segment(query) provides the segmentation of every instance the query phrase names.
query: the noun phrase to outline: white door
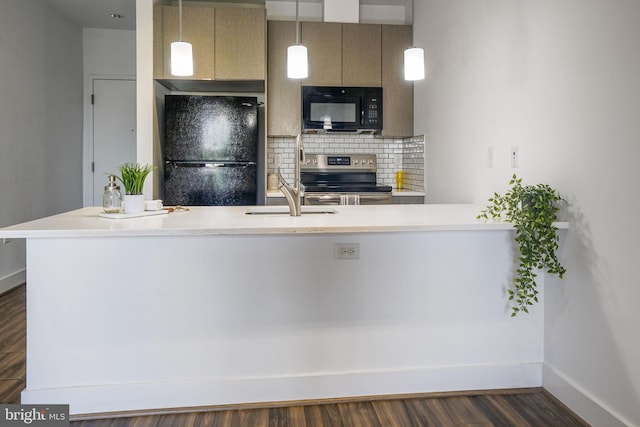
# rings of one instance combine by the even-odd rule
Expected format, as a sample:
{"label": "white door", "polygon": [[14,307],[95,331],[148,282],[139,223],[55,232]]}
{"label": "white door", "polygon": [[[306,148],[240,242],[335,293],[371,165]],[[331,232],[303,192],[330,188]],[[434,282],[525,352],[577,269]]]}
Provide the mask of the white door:
{"label": "white door", "polygon": [[113,174],[119,174],[117,167],[123,162],[136,162],[136,87],[135,80],[123,80],[93,79],[93,206],[101,206],[104,187],[108,180],[106,175]]}

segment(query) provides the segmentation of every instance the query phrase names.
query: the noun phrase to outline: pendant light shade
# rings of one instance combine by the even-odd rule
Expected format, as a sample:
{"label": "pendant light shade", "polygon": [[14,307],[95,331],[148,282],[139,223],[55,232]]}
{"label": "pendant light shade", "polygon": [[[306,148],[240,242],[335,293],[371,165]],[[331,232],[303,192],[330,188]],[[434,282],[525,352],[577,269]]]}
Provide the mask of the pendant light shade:
{"label": "pendant light shade", "polygon": [[171,74],[177,76],[193,76],[193,66],[192,45],[187,42],[180,41],[171,43]]}
{"label": "pendant light shade", "polygon": [[307,48],[302,45],[294,45],[287,48],[287,74],[288,78],[297,79],[303,79],[308,77],[308,61]]}
{"label": "pendant light shade", "polygon": [[413,47],[405,50],[404,53],[404,64],[405,80],[412,81],[421,80],[425,78],[424,51],[422,48],[417,48]]}
{"label": "pendant light shade", "polygon": [[288,47],[287,52],[287,77],[293,79],[304,79],[308,77],[308,59],[307,48],[299,43],[300,38],[299,33],[300,32],[299,25],[299,2],[296,0],[296,44]]}
{"label": "pendant light shade", "polygon": [[179,41],[171,43],[171,74],[177,76],[193,76],[193,62],[192,47],[191,43],[184,42],[182,38],[182,0],[179,0],[178,8],[179,14]]}

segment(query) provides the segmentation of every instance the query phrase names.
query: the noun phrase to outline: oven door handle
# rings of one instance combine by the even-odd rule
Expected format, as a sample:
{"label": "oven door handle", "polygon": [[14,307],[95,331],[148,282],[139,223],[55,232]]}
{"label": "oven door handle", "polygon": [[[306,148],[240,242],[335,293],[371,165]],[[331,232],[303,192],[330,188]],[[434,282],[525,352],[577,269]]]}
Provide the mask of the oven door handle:
{"label": "oven door handle", "polygon": [[360,204],[386,204],[391,203],[392,197],[392,193],[370,193],[364,194],[360,193]]}
{"label": "oven door handle", "polygon": [[320,194],[316,194],[305,192],[305,204],[310,205],[314,204],[317,205],[339,205],[341,200],[340,194],[326,193]]}
{"label": "oven door handle", "polygon": [[305,192],[305,205],[347,205],[370,204],[392,204],[392,193],[313,193]]}

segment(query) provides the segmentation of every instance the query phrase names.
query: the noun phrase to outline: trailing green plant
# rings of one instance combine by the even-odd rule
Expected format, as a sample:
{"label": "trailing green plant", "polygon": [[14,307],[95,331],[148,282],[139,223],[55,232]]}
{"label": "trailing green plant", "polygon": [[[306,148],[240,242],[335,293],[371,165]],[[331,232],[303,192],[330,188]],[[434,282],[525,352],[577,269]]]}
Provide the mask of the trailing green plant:
{"label": "trailing green plant", "polygon": [[150,165],[141,165],[138,163],[129,162],[131,163],[124,163],[118,167],[120,174],[115,177],[121,181],[125,189],[125,193],[129,195],[137,195],[141,194],[146,177],[153,171],[154,167]]}
{"label": "trailing green plant", "polygon": [[503,195],[496,193],[488,199],[489,205],[478,215],[477,219],[500,219],[511,223],[515,229],[515,241],[520,252],[519,263],[514,279],[514,289],[508,289],[510,301],[516,300],[512,310],[512,316],[516,316],[521,311],[528,313],[528,307],[539,301],[536,280],[536,271],[545,269],[547,273],[555,274],[562,278],[566,271],[557,258],[558,241],[557,228],[553,223],[557,220],[558,204],[563,200],[556,190],[545,184],[529,185],[522,186],[522,179],[514,175],[508,184],[512,187]]}

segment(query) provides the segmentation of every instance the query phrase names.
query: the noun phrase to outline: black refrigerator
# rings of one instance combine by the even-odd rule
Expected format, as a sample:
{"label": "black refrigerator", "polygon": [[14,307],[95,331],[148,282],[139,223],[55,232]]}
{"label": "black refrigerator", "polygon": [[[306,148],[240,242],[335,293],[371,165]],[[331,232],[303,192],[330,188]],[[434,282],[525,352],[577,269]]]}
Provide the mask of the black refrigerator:
{"label": "black refrigerator", "polygon": [[165,95],[164,181],[164,194],[163,201],[164,205],[208,206],[257,205],[257,167],[259,131],[258,124],[257,97],[179,95]]}

